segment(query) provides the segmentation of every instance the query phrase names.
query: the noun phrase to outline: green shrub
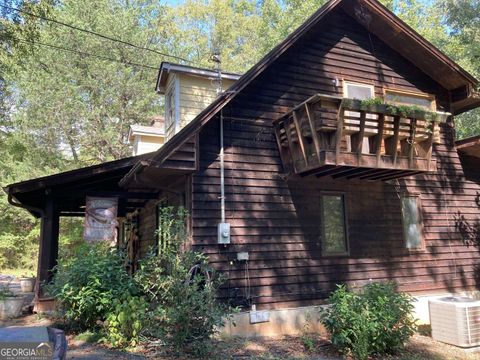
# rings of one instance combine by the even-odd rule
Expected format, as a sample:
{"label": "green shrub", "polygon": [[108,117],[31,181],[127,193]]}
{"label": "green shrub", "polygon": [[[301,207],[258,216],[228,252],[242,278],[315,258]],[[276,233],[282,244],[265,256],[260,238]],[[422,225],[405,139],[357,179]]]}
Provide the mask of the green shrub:
{"label": "green shrub", "polygon": [[321,312],[322,322],[329,331],[331,335],[332,342],[341,352],[346,354],[350,353],[357,359],[366,359],[371,355],[381,355],[394,353],[403,348],[405,343],[415,332],[415,322],[411,315],[413,308],[413,300],[409,295],[397,292],[395,283],[372,283],[364,286],[361,292],[357,293],[347,290],[345,286],[338,286],[337,290],[333,292],[329,299],[331,306]]}
{"label": "green shrub", "polygon": [[[146,295],[152,307],[148,313],[149,321],[146,332],[151,336],[163,339],[170,346],[178,352],[189,352],[199,356],[205,355],[208,351],[208,341],[211,335],[215,333],[217,327],[223,325],[223,318],[229,313],[229,308],[216,300],[217,291],[222,281],[221,277],[217,276],[209,269],[207,260],[204,255],[193,252],[165,253],[158,255],[152,255],[143,260],[135,276],[137,282]],[[197,269],[192,273],[191,268]]]}
{"label": "green shrub", "polygon": [[109,313],[114,310],[115,300],[129,294],[135,295],[136,291],[133,281],[124,268],[125,260],[122,254],[104,244],[96,244],[94,245],[84,245],[78,248],[73,257],[61,259],[56,268],[56,272],[52,283],[47,287],[47,291],[58,300],[66,318],[72,326],[82,330],[92,329],[98,326],[98,321],[104,321]]}
{"label": "green shrub", "polygon": [[216,301],[216,294],[224,278],[217,275],[209,268],[207,258],[202,254],[190,251],[182,251],[183,245],[186,239],[184,230],[181,225],[186,223],[179,215],[185,213],[171,208],[163,210],[161,215],[168,219],[162,219],[163,228],[161,230],[163,240],[167,240],[157,256],[153,251],[148,257],[141,261],[139,269],[135,275],[135,280],[141,291],[145,294],[150,305],[146,332],[151,336],[163,339],[165,343],[178,352],[189,352],[201,357],[209,352],[208,340],[215,332],[217,327],[222,325],[224,317],[228,315],[230,308]]}
{"label": "green shrub", "polygon": [[148,305],[143,297],[127,295],[120,299],[114,300],[112,311],[108,314],[104,325],[105,335],[104,341],[105,341],[116,347],[135,346],[138,344],[140,335],[143,329],[145,316]]}

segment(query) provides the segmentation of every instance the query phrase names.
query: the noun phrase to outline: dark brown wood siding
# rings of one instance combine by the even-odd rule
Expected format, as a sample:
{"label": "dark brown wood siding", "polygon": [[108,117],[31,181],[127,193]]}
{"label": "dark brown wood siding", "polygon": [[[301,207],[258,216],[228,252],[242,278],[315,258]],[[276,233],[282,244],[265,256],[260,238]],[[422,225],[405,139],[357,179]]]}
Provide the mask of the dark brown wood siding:
{"label": "dark brown wood siding", "polygon": [[[157,244],[157,236],[156,231],[158,227],[157,218],[157,206],[160,202],[169,206],[183,206],[190,212],[190,205],[186,203],[190,195],[190,177],[187,175],[176,175],[178,176],[167,177],[163,179],[157,179],[157,183],[160,190],[159,192],[158,199],[148,201],[140,210],[138,215],[139,225],[138,235],[140,244],[139,249],[139,258],[146,256]],[[155,180],[149,179],[151,183]]]}
{"label": "dark brown wood siding", "polygon": [[[352,285],[360,285],[371,280],[397,280],[403,290],[414,291],[455,290],[476,285],[475,269],[480,259],[476,247],[464,245],[465,236],[459,229],[459,222],[475,223],[479,218],[479,209],[474,199],[480,190],[479,185],[465,180],[453,142],[453,132],[449,124],[441,126],[442,142],[434,147],[434,156],[438,163],[438,173],[391,182],[341,181],[313,176],[302,178],[284,175],[271,123],[274,119],[314,94],[342,95],[342,87],[334,87],[334,78],[375,83],[375,94],[382,96],[384,87],[429,93],[436,96],[438,110],[449,110],[449,93],[339,10],[328,22],[314,31],[280,58],[223,110],[225,129],[225,154],[226,216],[232,227],[232,244],[225,247],[217,245],[217,224],[220,220],[219,121],[214,119],[201,131],[199,142],[199,170],[193,177],[192,212],[193,248],[207,253],[214,267],[227,273],[229,280],[221,295],[239,299],[249,295],[254,303],[266,307],[311,304],[324,299],[337,283],[346,282]],[[328,190],[345,193],[350,252],[349,256],[327,257],[321,255],[320,195]],[[404,192],[420,193],[424,223],[426,250],[421,252],[409,252],[404,248],[399,193]],[[248,251],[250,256],[247,272],[245,263],[234,262],[238,251]]]}

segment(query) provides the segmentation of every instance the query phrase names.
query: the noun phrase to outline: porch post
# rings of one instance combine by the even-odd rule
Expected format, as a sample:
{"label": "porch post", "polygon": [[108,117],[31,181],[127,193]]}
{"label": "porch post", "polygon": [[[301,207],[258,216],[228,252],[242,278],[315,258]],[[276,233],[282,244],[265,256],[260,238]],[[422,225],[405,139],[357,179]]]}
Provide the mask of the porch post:
{"label": "porch post", "polygon": [[51,280],[52,276],[51,269],[57,264],[58,254],[59,224],[59,214],[55,202],[49,189],[47,189],[46,194],[45,209],[41,221],[40,238],[37,273],[37,279],[35,289],[35,307],[38,308],[39,299],[42,298],[42,293],[41,286],[42,284]]}

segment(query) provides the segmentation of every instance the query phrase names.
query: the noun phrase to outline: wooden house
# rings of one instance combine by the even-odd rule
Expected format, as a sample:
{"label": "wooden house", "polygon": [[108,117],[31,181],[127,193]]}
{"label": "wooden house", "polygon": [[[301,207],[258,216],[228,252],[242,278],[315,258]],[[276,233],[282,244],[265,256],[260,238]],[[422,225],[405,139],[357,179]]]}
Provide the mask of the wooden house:
{"label": "wooden house", "polygon": [[[272,333],[291,332],[284,325],[298,325],[308,309],[321,304],[338,283],[360,286],[370,281],[395,280],[401,289],[417,296],[430,296],[476,289],[478,285],[479,248],[467,230],[480,222],[479,183],[465,178],[455,143],[454,116],[479,106],[478,81],[399,19],[376,0],[331,0],[227,89],[197,114],[187,119],[157,152],[12,185],[6,188],[12,203],[26,208],[43,219],[39,270],[39,278],[47,278],[47,269],[54,264],[58,250],[58,216],[81,216],[86,194],[116,196],[120,199],[119,216],[134,224],[136,232],[132,264],[144,255],[149,247],[159,245],[156,233],[158,208],[165,204],[186,206],[189,211],[189,246],[208,255],[212,266],[228,275],[228,282],[219,294],[220,299],[242,306],[244,310],[261,309],[271,312],[242,322],[245,331]],[[168,93],[168,83],[160,72],[157,88]],[[249,327],[249,322],[266,321]]]}

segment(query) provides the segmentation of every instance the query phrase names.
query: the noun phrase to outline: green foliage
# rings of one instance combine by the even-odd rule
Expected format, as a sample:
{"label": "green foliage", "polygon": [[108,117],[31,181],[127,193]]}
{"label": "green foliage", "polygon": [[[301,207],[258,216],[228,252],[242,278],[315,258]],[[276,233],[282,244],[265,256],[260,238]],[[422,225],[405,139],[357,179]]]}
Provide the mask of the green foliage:
{"label": "green foliage", "polygon": [[321,312],[322,322],[331,334],[333,344],[343,353],[352,355],[357,359],[363,360],[372,355],[394,354],[404,347],[405,342],[414,334],[416,328],[414,319],[410,316],[413,309],[413,300],[409,295],[397,292],[395,283],[372,283],[367,285],[358,293],[347,290],[345,286],[338,286],[337,290],[331,294],[329,301],[331,306]]}
{"label": "green foliage", "polygon": [[310,352],[314,350],[315,346],[315,340],[313,336],[312,337],[312,332],[310,327],[311,323],[311,315],[308,311],[306,315],[305,323],[302,329],[302,334],[301,339],[304,347],[306,351]]}
{"label": "green foliage", "polygon": [[367,108],[378,105],[382,105],[385,103],[383,98],[377,97],[373,97],[375,98],[370,98],[361,100],[361,107],[363,108]]}
{"label": "green foliage", "polygon": [[145,316],[148,305],[143,297],[127,295],[119,299],[114,299],[113,308],[108,314],[104,325],[105,335],[104,341],[115,347],[135,346],[138,344],[140,335],[143,329]]}
{"label": "green foliage", "polygon": [[0,300],[3,300],[7,298],[16,297],[16,294],[11,291],[9,287],[9,286],[8,282],[7,284],[2,284],[0,287]]}
{"label": "green foliage", "polygon": [[100,333],[96,331],[92,331],[88,330],[78,334],[75,336],[75,340],[79,341],[83,341],[89,343],[95,343],[99,341],[102,337]]}
{"label": "green foliage", "polygon": [[217,327],[223,324],[223,319],[230,309],[216,300],[216,293],[223,280],[220,276],[216,276],[208,266],[207,258],[199,253],[187,251],[178,253],[167,252],[161,253],[157,256],[152,254],[141,262],[140,268],[135,275],[135,279],[142,291],[147,295],[147,299],[151,305],[151,310],[148,314],[150,324],[147,328],[147,333],[152,336],[161,338],[177,351],[191,352],[197,355],[204,355],[209,350],[207,345],[209,339],[215,332]]}
{"label": "green foliage", "polygon": [[72,326],[82,330],[93,329],[98,325],[96,321],[103,321],[115,308],[115,300],[136,292],[135,286],[124,266],[125,262],[123,255],[103,244],[85,245],[79,248],[71,258],[64,258],[60,260],[52,283],[47,286],[47,290],[59,301],[67,321],[71,322]]}
{"label": "green foliage", "polygon": [[149,256],[140,262],[140,267],[134,276],[139,288],[146,296],[147,301],[151,304],[150,310],[147,314],[148,318],[146,333],[151,336],[162,338],[166,343],[178,352],[190,352],[200,356],[204,355],[209,352],[208,341],[211,336],[222,323],[230,308],[216,300],[216,294],[223,281],[222,277],[216,275],[208,265],[208,261],[204,254],[190,251],[181,251],[186,240],[185,223],[185,218],[178,218],[179,214],[187,215],[183,209],[177,210],[169,206],[161,211],[162,234],[169,234],[167,241],[169,245],[156,255],[152,252]]}

